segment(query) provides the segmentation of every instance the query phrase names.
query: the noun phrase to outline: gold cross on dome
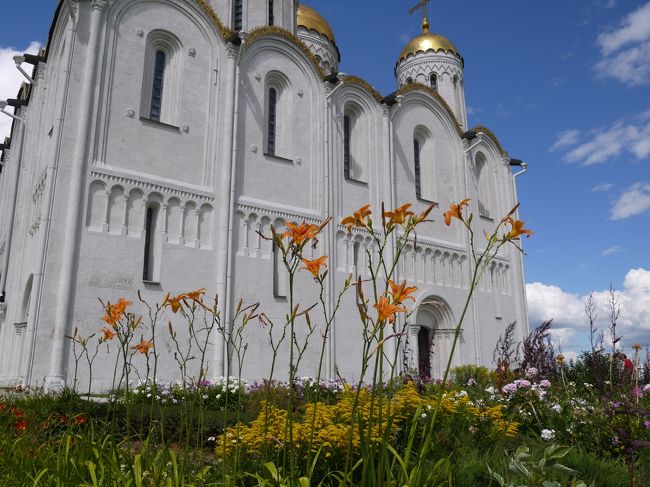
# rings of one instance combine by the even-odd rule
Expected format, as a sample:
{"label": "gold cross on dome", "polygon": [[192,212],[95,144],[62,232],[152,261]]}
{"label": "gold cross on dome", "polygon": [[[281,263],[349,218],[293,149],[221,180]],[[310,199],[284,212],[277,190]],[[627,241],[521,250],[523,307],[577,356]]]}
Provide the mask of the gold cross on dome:
{"label": "gold cross on dome", "polygon": [[420,9],[422,10],[422,15],[423,25],[426,21],[426,14],[427,4],[432,0],[420,0],[419,4],[411,8],[408,12],[410,15]]}

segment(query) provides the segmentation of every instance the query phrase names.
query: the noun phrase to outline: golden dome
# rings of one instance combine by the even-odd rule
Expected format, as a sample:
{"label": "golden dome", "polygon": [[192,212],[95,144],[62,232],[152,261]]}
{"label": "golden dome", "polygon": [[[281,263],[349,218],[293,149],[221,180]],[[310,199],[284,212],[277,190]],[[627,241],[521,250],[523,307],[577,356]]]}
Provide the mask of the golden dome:
{"label": "golden dome", "polygon": [[420,35],[414,38],[405,46],[400,55],[399,60],[400,61],[406,58],[410,55],[414,55],[420,52],[426,52],[431,50],[435,52],[441,50],[445,52],[449,52],[454,55],[460,57],[460,54],[455,46],[450,40],[443,36],[438,34],[433,34],[429,32],[429,23],[425,18],[422,25],[423,33]]}
{"label": "golden dome", "polygon": [[317,12],[313,9],[301,3],[297,12],[297,26],[301,26],[309,30],[314,30],[320,34],[328,38],[331,42],[335,43],[335,40],[333,32],[326,20]]}

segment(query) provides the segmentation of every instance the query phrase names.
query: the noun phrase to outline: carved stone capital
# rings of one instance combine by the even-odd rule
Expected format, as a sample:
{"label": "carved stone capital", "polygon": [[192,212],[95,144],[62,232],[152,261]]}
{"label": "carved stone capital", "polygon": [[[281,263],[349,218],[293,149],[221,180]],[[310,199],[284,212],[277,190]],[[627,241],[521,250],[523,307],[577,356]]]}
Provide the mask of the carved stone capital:
{"label": "carved stone capital", "polygon": [[236,59],[239,47],[230,42],[228,42],[226,46],[226,54],[228,59],[232,60]]}
{"label": "carved stone capital", "polygon": [[92,0],[92,4],[91,6],[92,10],[98,10],[100,11],[104,9],[108,3],[108,0]]}

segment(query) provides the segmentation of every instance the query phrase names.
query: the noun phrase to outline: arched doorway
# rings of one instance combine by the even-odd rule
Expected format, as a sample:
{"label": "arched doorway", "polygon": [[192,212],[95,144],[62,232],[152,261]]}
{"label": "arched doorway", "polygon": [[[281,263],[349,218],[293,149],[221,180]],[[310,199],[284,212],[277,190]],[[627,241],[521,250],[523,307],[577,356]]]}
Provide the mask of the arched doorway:
{"label": "arched doorway", "polygon": [[432,330],[425,327],[420,327],[417,334],[418,344],[418,369],[420,377],[424,380],[429,380],[431,377],[432,334],[433,336]]}
{"label": "arched doorway", "polygon": [[[422,301],[415,312],[415,323],[411,325],[411,339],[412,366],[417,369],[419,376],[424,379],[438,379],[442,377],[449,357],[453,340],[453,318],[449,305],[441,297],[431,296]],[[457,364],[457,356],[453,362]]]}

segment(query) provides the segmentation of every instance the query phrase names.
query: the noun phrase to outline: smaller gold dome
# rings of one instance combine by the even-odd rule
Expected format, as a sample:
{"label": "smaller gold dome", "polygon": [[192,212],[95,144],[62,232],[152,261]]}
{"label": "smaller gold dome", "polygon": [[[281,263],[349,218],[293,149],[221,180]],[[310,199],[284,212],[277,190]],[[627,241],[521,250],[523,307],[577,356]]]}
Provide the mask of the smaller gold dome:
{"label": "smaller gold dome", "polygon": [[335,43],[335,38],[332,30],[327,21],[315,10],[301,3],[297,12],[297,26],[301,26],[309,30],[314,30],[320,34],[328,38],[331,42]]}
{"label": "smaller gold dome", "polygon": [[422,34],[412,39],[404,48],[400,54],[399,61],[401,61],[410,55],[414,55],[420,52],[426,53],[426,52],[431,50],[435,52],[441,50],[445,52],[450,52],[454,55],[460,57],[460,54],[455,46],[450,40],[443,36],[438,34],[433,34],[429,32],[429,23],[425,18],[422,25],[423,32]]}

